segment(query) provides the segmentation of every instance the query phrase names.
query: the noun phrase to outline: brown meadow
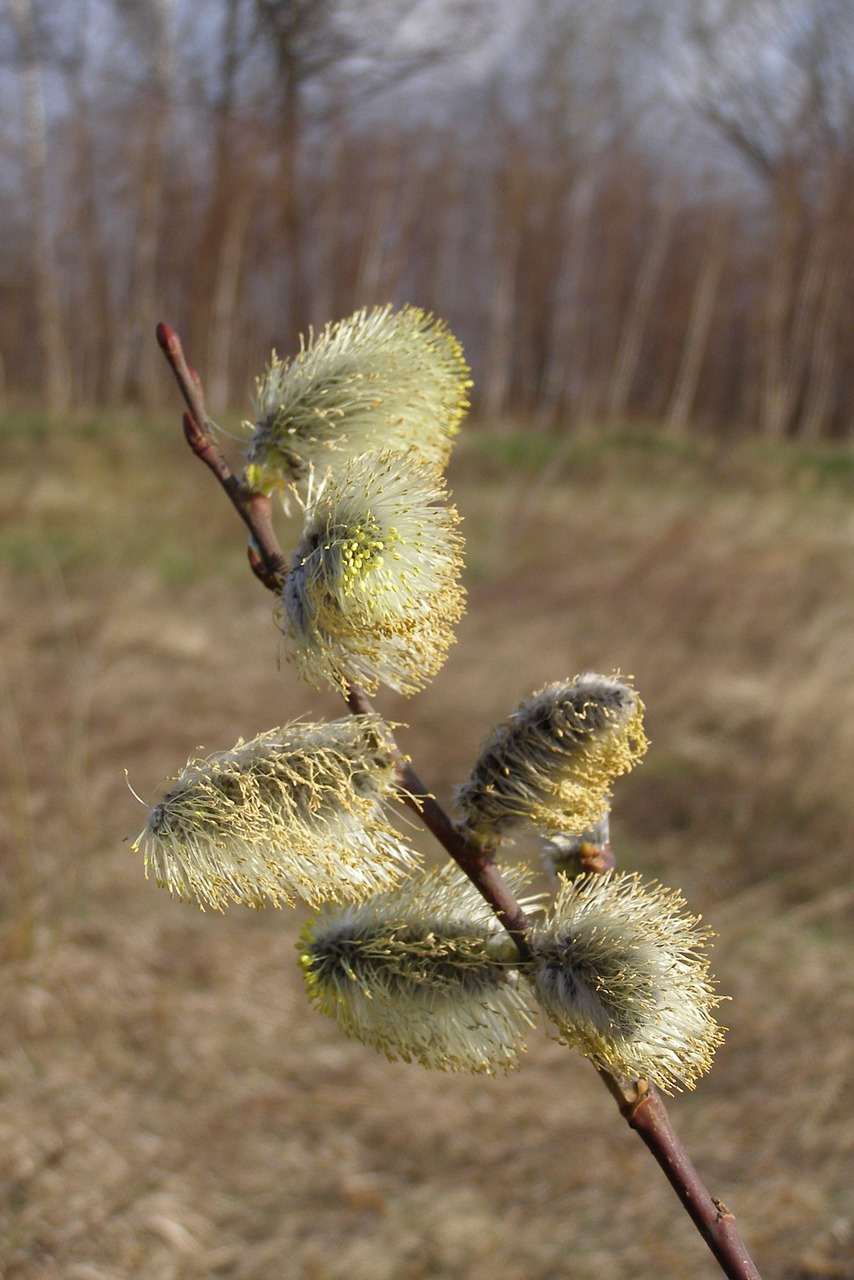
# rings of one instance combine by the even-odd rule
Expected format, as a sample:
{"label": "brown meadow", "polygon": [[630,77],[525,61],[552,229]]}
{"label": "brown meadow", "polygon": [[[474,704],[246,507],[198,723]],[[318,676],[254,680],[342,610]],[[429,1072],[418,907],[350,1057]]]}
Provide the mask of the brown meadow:
{"label": "brown meadow", "polygon": [[[191,753],[219,750],[292,717],[341,715],[336,699],[299,684],[279,654],[269,601],[244,566],[241,529],[215,485],[187,453],[173,425],[124,419],[55,428],[15,419],[0,425],[0,752],[2,756],[0,956],[0,1274],[7,1280],[180,1280],[214,1276],[236,1280],[528,1280],[716,1276],[717,1269],[642,1146],[626,1128],[588,1064],[535,1032],[520,1072],[494,1080],[431,1073],[385,1060],[345,1039],[306,1005],[294,953],[302,911],[199,913],[146,883],[130,844],[145,818],[124,777],[148,803]],[[491,722],[537,686],[588,668],[631,674],[646,704],[651,750],[642,767],[617,785],[612,829],[619,865],[680,888],[718,935],[714,956],[730,1030],[710,1075],[669,1109],[710,1190],[732,1206],[759,1270],[785,1280],[854,1276],[853,956],[851,951],[854,724],[854,463],[847,452],[704,447],[645,433],[564,439],[472,427],[450,468],[467,542],[469,608],[445,668],[421,696],[376,699],[437,796],[447,800]]]}

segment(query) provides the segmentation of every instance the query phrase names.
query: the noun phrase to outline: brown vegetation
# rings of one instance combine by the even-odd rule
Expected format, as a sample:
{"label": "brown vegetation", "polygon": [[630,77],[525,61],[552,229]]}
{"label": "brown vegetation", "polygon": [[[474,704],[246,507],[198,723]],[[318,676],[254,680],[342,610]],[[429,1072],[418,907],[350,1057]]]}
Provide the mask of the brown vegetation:
{"label": "brown vegetation", "polygon": [[[236,519],[170,426],[116,419],[60,428],[7,420],[2,438],[2,833],[0,1162],[3,1196],[0,1272],[10,1280],[220,1276],[235,1280],[381,1280],[385,1277],[659,1277],[717,1273],[648,1156],[619,1120],[587,1063],[537,1036],[518,1074],[487,1082],[392,1065],[347,1040],[305,1005],[293,948],[300,912],[200,914],[147,884],[129,845],[145,815],[124,784],[123,768],[147,801],[197,747],[216,750],[298,714],[339,715],[339,703],[276,669],[277,640],[266,596],[245,568]],[[648,708],[649,758],[617,791],[613,831],[619,864],[678,886],[720,935],[714,954],[731,1029],[710,1076],[671,1110],[713,1192],[734,1203],[747,1244],[764,1273],[792,1280],[852,1276],[854,1134],[845,1095],[852,1071],[851,792],[854,476],[845,453],[709,452],[647,436],[580,440],[558,447],[540,435],[488,437],[471,428],[451,466],[468,543],[470,608],[446,668],[421,696],[383,699],[386,714],[410,722],[400,739],[441,798],[465,775],[481,733],[531,688],[590,666],[632,672]]]}
{"label": "brown vegetation", "polygon": [[[367,32],[342,31],[337,0],[221,0],[205,34],[192,7],[181,14],[166,0],[144,6],[104,5],[114,25],[94,40],[72,6],[14,0],[8,37],[21,118],[5,125],[10,198],[1,215],[0,332],[7,395],[51,407],[162,403],[169,384],[148,336],[158,316],[170,319],[204,360],[212,412],[245,406],[246,390],[274,344],[287,355],[300,333],[372,303],[407,302],[438,311],[462,340],[476,372],[476,392],[486,412],[535,414],[541,425],[665,418],[674,434],[693,424],[724,434],[759,432],[771,438],[851,438],[854,322],[849,304],[854,270],[851,76],[839,52],[851,36],[842,7],[810,5],[792,34],[779,14],[780,70],[766,83],[766,44],[750,29],[760,5],[741,5],[708,30],[708,5],[689,5],[682,45],[687,110],[663,101],[662,77],[677,74],[662,46],[651,89],[640,91],[643,49],[656,44],[656,5],[613,20],[622,60],[611,63],[577,7],[539,0],[526,27],[526,72],[500,67],[467,97],[455,87],[454,51],[480,29],[463,2],[430,56],[435,79],[460,106],[450,119],[432,118],[428,92],[412,112],[380,93],[424,65],[392,55],[394,30],[408,6],[390,6],[385,54],[364,46]],[[728,64],[729,18],[745,27],[741,67]],[[116,46],[106,64],[96,54],[110,37]]]}

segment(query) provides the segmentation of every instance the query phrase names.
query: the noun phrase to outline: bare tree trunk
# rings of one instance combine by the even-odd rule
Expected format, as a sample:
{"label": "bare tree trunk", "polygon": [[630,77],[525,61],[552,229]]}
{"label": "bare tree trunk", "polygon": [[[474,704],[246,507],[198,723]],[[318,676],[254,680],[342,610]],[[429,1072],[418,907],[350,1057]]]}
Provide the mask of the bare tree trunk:
{"label": "bare tree trunk", "polygon": [[666,253],[670,243],[677,204],[677,189],[675,184],[670,184],[664,194],[652,234],[648,241],[621,336],[606,408],[607,416],[612,419],[620,418],[625,413],[638,363],[642,342],[654,309],[655,293],[659,282]]}
{"label": "bare tree trunk", "polygon": [[313,226],[317,249],[317,276],[314,284],[311,323],[324,323],[347,310],[352,310],[349,289],[350,274],[343,269],[341,240],[345,222],[343,211],[346,198],[349,140],[346,135],[344,123],[336,119],[331,128],[324,156],[326,169],[318,191]]}
{"label": "bare tree trunk", "polygon": [[140,217],[137,235],[137,282],[135,304],[135,314],[142,342],[137,358],[136,381],[144,403],[156,403],[154,371],[158,353],[150,338],[158,319],[160,310],[157,291],[157,271],[162,222],[161,218],[166,174],[166,149],[170,120],[169,106],[173,72],[173,23],[176,0],[154,0],[156,19],[156,43],[152,59],[153,82],[156,96],[151,121],[150,150],[140,195]]}
{"label": "bare tree trunk", "polygon": [[356,288],[360,306],[367,302],[376,302],[394,286],[390,282],[396,279],[401,266],[401,247],[405,239],[405,228],[411,217],[414,189],[413,182],[400,184],[399,177],[402,160],[400,140],[388,139],[381,147],[380,174],[373,187],[368,216],[365,221],[364,234],[358,266]]}
{"label": "bare tree trunk", "polygon": [[157,292],[158,259],[161,240],[161,218],[166,176],[166,146],[170,123],[170,103],[174,61],[173,26],[176,0],[152,0],[153,44],[150,55],[148,95],[146,105],[144,153],[138,178],[137,218],[134,241],[129,306],[130,318],[126,341],[116,347],[111,372],[111,398],[119,401],[130,393],[149,405],[156,402],[157,349],[151,338],[161,309]]}
{"label": "bare tree trunk", "polygon": [[846,271],[845,249],[849,238],[850,217],[846,179],[843,166],[836,160],[826,166],[824,197],[815,219],[796,311],[792,345],[792,361],[796,364],[803,400],[798,435],[804,438],[818,439],[831,408],[833,375],[836,362],[835,335],[840,315],[839,309],[843,293],[842,278]]}
{"label": "bare tree trunk", "polygon": [[47,183],[48,145],[42,68],[37,47],[33,13],[31,0],[9,0],[9,10],[18,40],[22,89],[28,220],[32,236],[32,267],[39,342],[44,363],[44,391],[47,411],[51,417],[59,417],[67,411],[72,398],[72,374],[70,357],[63,324],[61,296],[49,207]]}
{"label": "bare tree trunk", "polygon": [[517,318],[516,297],[520,250],[518,229],[506,227],[500,237],[495,252],[492,282],[489,298],[488,344],[483,386],[483,407],[486,414],[499,416],[507,410],[510,397],[514,336]]}
{"label": "bare tree trunk", "polygon": [[799,434],[801,438],[814,441],[827,434],[832,411],[834,386],[839,377],[835,334],[841,306],[846,295],[843,272],[835,269],[830,260],[825,278],[820,308],[813,336],[806,393]]}
{"label": "bare tree trunk", "polygon": [[215,111],[215,133],[210,205],[195,294],[207,298],[207,314],[203,316],[206,336],[208,378],[212,405],[217,412],[228,407],[231,401],[231,380],[237,333],[242,329],[239,311],[239,289],[250,220],[255,201],[256,183],[254,179],[258,150],[257,140],[245,130],[239,136],[236,131],[237,80],[242,60],[240,40],[238,0],[227,0],[222,42],[222,63],[218,96]]}
{"label": "bare tree trunk", "polygon": [[211,404],[216,412],[229,407],[231,391],[231,368],[235,334],[239,327],[238,304],[240,276],[243,261],[247,227],[251,213],[252,197],[248,186],[237,192],[227,207],[215,269],[210,304],[207,368],[211,371],[208,380],[211,391]]}
{"label": "bare tree trunk", "polygon": [[482,404],[488,414],[500,416],[509,408],[512,390],[515,348],[519,345],[520,300],[519,285],[526,214],[530,196],[527,159],[512,127],[507,127],[497,174],[491,191],[492,229],[492,269],[488,299],[487,345]]}
{"label": "bare tree trunk", "polygon": [[95,138],[85,89],[81,55],[68,84],[74,115],[74,138],[76,145],[74,185],[80,199],[74,216],[80,240],[78,295],[75,310],[77,320],[75,338],[81,367],[78,396],[85,404],[94,405],[103,403],[107,389],[107,372],[111,364],[114,336],[108,267],[101,227],[96,186],[96,163]]}
{"label": "bare tree trunk", "polygon": [[283,102],[282,129],[282,147],[280,159],[282,209],[282,220],[285,244],[284,249],[290,272],[290,293],[287,329],[290,345],[295,346],[299,334],[308,327],[311,317],[309,290],[306,274],[304,221],[299,169],[302,139],[302,109],[298,69],[292,58],[290,64],[286,66],[286,78]]}
{"label": "bare tree trunk", "polygon": [[595,185],[592,172],[585,172],[577,181],[571,197],[568,224],[563,227],[563,249],[557,266],[539,416],[542,424],[552,422],[564,405],[573,413],[581,401],[580,387],[583,377],[582,309],[579,299],[579,284],[591,226],[591,216],[594,203]]}
{"label": "bare tree trunk", "polygon": [[444,309],[452,316],[458,309],[465,314],[467,307],[465,273],[460,270],[466,259],[466,231],[469,215],[464,192],[468,160],[461,143],[455,139],[449,140],[437,172],[430,172],[425,165],[420,177],[422,184],[430,183],[429,190],[436,193],[438,206],[442,211],[442,229],[434,245],[435,256],[431,273],[433,296],[430,303]]}
{"label": "bare tree trunk", "polygon": [[794,408],[793,389],[788,367],[790,319],[796,267],[799,218],[799,203],[796,187],[796,178],[788,165],[778,179],[775,189],[779,220],[778,231],[773,244],[765,302],[763,310],[761,424],[762,434],[773,439],[780,439],[788,433]]}
{"label": "bare tree trunk", "polygon": [[696,284],[676,381],[666,416],[667,426],[674,433],[683,433],[690,421],[705,355],[725,257],[727,233],[731,223],[728,209],[719,208],[713,218],[706,249]]}

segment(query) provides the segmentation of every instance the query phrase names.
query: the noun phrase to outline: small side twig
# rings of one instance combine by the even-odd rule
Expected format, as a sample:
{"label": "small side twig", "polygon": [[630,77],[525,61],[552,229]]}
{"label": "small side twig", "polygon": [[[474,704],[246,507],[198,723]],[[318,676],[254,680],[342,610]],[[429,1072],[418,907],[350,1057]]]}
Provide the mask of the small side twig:
{"label": "small side twig", "polygon": [[[659,1094],[643,1079],[626,1085],[604,1068],[598,1072],[630,1127],[636,1131],[654,1157],[728,1280],[762,1280],[741,1239],[735,1216],[708,1192],[677,1134]],[[163,322],[157,328],[157,339],[174,373],[190,413],[184,414],[184,432],[192,450],[216,476],[250,533],[250,565],[261,582],[271,591],[279,592],[287,574],[287,565],[273,531],[270,500],[246,492],[228,467],[213,438],[206,412],[200,377],[187,365],[178,334]],[[532,952],[528,937],[531,924],[499,873],[492,849],[478,846],[454,823],[419,778],[411,764],[392,742],[397,758],[401,796],[478,889],[512,937],[523,960],[530,959]],[[585,870],[601,874],[613,869],[616,863],[609,843],[588,851]],[[370,714],[373,709],[363,690],[350,685],[344,697],[354,714]]]}
{"label": "small side twig", "polygon": [[189,411],[183,418],[184,434],[191,449],[213,473],[225,491],[250,533],[249,561],[251,569],[268,589],[278,592],[287,574],[287,563],[278,545],[272,525],[272,505],[270,499],[263,495],[246,491],[231,471],[214,438],[205,405],[201,381],[186,361],[179,335],[167,324],[159,322],[156,332],[157,340],[174,374]]}

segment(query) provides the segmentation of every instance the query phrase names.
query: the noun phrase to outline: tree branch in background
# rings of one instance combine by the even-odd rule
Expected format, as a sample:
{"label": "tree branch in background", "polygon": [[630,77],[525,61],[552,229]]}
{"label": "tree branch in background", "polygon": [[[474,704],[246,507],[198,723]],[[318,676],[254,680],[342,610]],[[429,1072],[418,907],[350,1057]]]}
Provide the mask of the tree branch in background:
{"label": "tree branch in background", "polygon": [[[660,1096],[645,1079],[624,1083],[609,1071],[597,1070],[630,1127],[637,1132],[663,1170],[689,1216],[729,1280],[761,1280],[739,1235],[736,1219],[722,1203],[709,1194],[674,1129]],[[268,589],[278,593],[287,575],[286,563],[272,528],[270,499],[247,493],[231,472],[211,434],[200,378],[187,364],[178,334],[163,322],[157,326],[157,339],[172,369],[189,411],[184,416],[184,432],[192,450],[215,474],[250,533],[250,562],[254,572]],[[532,958],[529,921],[496,867],[493,847],[483,845],[453,821],[420,779],[410,762],[393,746],[397,760],[398,778],[402,798],[471,880],[514,940],[522,961]],[[610,844],[604,839],[600,846],[581,849],[580,864],[587,871],[605,873],[615,866]],[[344,698],[355,715],[372,715],[373,707],[362,689],[349,684]]]}

